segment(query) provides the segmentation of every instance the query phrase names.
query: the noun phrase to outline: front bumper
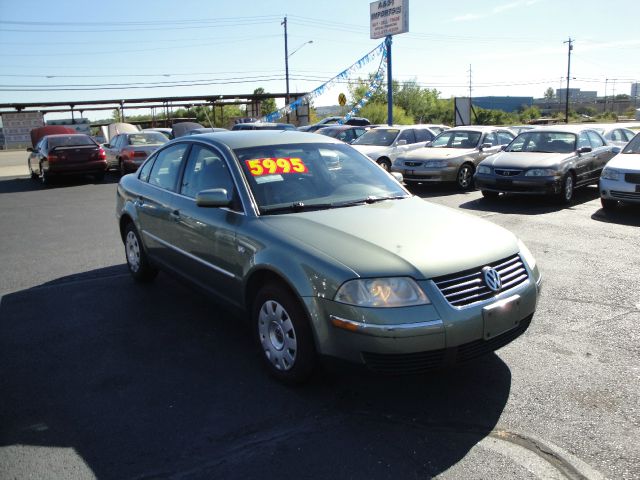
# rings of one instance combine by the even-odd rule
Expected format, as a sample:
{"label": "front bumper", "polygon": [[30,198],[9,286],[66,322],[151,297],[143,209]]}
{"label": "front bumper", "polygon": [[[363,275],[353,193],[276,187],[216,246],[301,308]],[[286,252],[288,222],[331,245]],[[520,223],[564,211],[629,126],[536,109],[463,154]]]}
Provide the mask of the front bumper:
{"label": "front bumper", "polygon": [[[526,330],[535,311],[538,297],[541,287],[541,277],[536,267],[525,283],[516,288],[500,293],[490,300],[460,308],[453,307],[440,295],[432,281],[418,282],[433,301],[430,305],[386,309],[357,307],[341,304],[325,298],[308,297],[304,299],[314,325],[316,346],[320,354],[366,365],[372,369],[384,372],[409,372],[441,367],[493,351],[507,344]],[[487,311],[501,308],[501,303],[513,304],[516,299],[518,308],[510,327],[503,329],[495,335],[487,334]],[[346,323],[339,327],[334,324],[335,320]]]}
{"label": "front bumper", "polygon": [[446,167],[433,167],[435,168],[417,167],[414,168],[402,165],[400,166],[393,166],[391,171],[401,173],[405,182],[433,183],[450,182],[456,181],[458,168],[454,166]]}
{"label": "front bumper", "polygon": [[498,192],[503,193],[513,193],[529,195],[553,195],[562,193],[562,177],[528,177],[520,176],[508,179],[504,178],[499,178],[493,175],[481,174],[474,174],[474,180],[476,188],[481,190]]}
{"label": "front bumper", "polygon": [[603,179],[601,178],[599,182],[599,189],[601,198],[609,200],[620,201],[627,203],[640,203],[640,185],[623,181],[618,181]]}

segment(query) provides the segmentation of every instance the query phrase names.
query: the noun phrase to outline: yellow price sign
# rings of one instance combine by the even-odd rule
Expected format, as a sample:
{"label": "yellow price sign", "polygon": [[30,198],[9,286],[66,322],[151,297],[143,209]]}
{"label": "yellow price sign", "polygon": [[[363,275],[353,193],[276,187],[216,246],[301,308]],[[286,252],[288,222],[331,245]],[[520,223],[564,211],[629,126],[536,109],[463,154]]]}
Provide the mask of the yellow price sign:
{"label": "yellow price sign", "polygon": [[280,158],[262,158],[247,160],[245,162],[252,176],[257,176],[279,174],[302,173],[308,173],[308,168],[300,158],[282,157]]}

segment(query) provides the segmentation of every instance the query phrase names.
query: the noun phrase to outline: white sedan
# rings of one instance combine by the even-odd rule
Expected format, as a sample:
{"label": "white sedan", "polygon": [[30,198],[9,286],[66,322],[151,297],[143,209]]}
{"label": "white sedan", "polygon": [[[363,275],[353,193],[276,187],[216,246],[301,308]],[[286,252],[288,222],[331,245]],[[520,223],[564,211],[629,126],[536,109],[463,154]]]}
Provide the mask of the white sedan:
{"label": "white sedan", "polygon": [[602,172],[599,183],[602,207],[607,210],[616,208],[619,202],[640,204],[640,132],[633,138],[620,153],[611,159],[606,165]]}

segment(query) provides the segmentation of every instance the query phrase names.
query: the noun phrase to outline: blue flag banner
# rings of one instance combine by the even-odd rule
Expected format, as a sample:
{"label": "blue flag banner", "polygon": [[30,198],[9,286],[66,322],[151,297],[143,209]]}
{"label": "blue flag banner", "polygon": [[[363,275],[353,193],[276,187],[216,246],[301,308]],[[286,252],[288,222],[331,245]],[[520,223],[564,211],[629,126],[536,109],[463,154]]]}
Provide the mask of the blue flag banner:
{"label": "blue flag banner", "polygon": [[320,86],[311,92],[297,99],[297,100],[274,112],[262,117],[259,121],[266,122],[273,122],[290,113],[297,110],[299,106],[304,103],[308,103],[313,99],[323,94],[338,81],[347,79],[350,74],[366,65],[375,59],[377,56],[382,54],[386,59],[386,47],[384,42],[383,42],[349,67]]}
{"label": "blue flag banner", "polygon": [[376,74],[372,80],[367,90],[362,99],[360,99],[344,117],[344,118],[336,123],[343,124],[359,112],[369,100],[378,88],[383,84],[386,71],[386,64],[387,52],[385,47],[383,52],[380,65]]}

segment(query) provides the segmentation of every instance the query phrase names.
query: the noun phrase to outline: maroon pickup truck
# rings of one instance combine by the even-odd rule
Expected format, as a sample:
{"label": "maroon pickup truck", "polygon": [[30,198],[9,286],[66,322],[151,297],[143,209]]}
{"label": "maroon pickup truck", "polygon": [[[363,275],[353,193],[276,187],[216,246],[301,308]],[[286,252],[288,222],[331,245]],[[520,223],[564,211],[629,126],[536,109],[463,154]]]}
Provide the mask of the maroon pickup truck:
{"label": "maroon pickup truck", "polygon": [[31,153],[28,159],[28,166],[32,178],[39,179],[44,184],[49,183],[53,177],[73,175],[93,175],[97,181],[103,180],[107,167],[106,154],[102,147],[95,142],[89,135],[79,134],[70,128],[68,133],[63,133],[58,130],[55,134],[51,134],[53,127],[43,127],[32,131],[31,136],[34,147],[26,149]]}

